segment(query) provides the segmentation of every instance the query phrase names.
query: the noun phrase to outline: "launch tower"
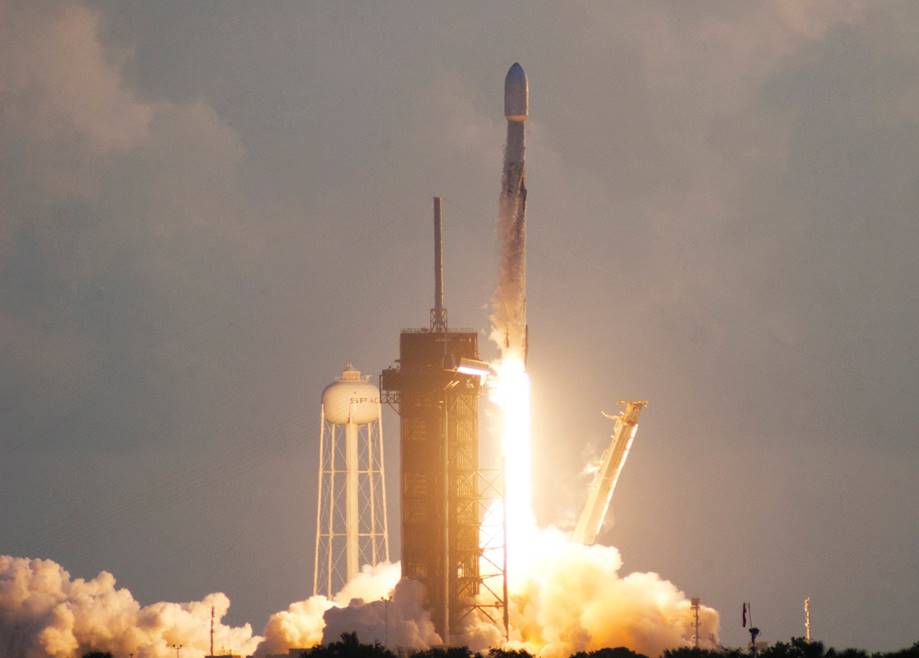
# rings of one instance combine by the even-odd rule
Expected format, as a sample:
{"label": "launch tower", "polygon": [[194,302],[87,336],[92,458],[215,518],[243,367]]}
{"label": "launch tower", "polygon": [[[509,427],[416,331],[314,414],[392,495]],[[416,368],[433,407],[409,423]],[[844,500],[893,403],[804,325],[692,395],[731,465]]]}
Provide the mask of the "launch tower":
{"label": "launch tower", "polygon": [[474,604],[482,583],[480,575],[480,529],[483,507],[479,453],[478,412],[480,378],[456,371],[461,359],[478,359],[478,334],[472,329],[449,329],[444,301],[443,258],[443,222],[440,197],[434,198],[435,264],[435,303],[430,315],[430,327],[403,330],[400,335],[400,352],[397,365],[382,371],[381,382],[383,400],[398,406],[401,427],[401,513],[402,577],[419,581],[426,586],[427,604],[436,628],[447,645]]}

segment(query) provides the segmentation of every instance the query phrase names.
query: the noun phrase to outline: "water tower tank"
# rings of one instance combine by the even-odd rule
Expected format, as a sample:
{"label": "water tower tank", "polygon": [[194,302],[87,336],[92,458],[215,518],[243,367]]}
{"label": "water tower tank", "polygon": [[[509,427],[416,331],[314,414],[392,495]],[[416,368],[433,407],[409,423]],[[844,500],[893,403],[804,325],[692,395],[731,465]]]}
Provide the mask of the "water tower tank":
{"label": "water tower tank", "polygon": [[335,381],[324,389],[322,393],[322,401],[326,420],[331,423],[340,424],[354,423],[363,425],[378,420],[380,411],[380,395],[378,387],[369,382],[369,376],[363,376],[360,371],[354,368],[349,364]]}
{"label": "water tower tank", "polygon": [[389,560],[381,406],[379,389],[349,363],[335,381],[322,391],[315,548],[313,578],[313,594],[323,594],[330,598],[357,575],[361,566]]}

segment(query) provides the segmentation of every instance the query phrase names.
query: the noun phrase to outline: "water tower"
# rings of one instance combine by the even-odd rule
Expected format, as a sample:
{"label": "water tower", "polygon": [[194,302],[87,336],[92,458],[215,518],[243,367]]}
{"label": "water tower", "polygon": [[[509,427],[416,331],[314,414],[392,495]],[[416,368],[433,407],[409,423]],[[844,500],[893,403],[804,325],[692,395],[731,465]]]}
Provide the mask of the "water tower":
{"label": "water tower", "polygon": [[313,594],[322,594],[330,597],[358,573],[361,565],[389,561],[388,531],[386,509],[380,394],[378,388],[369,382],[369,378],[348,364],[337,379],[323,390],[321,401],[320,451],[314,565]]}

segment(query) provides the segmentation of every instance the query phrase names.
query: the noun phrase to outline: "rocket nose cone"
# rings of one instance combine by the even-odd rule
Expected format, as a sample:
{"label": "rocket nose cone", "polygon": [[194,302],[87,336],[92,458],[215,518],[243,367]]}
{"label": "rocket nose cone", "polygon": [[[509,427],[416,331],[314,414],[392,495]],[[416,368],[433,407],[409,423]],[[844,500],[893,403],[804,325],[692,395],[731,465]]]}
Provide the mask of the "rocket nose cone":
{"label": "rocket nose cone", "polygon": [[518,63],[514,63],[509,69],[506,76],[505,85],[507,86],[511,84],[519,84],[521,81],[523,85],[526,85],[526,75],[522,66]]}
{"label": "rocket nose cone", "polygon": [[528,82],[523,68],[518,62],[511,66],[505,78],[505,115],[508,120],[515,121],[525,121],[528,114]]}

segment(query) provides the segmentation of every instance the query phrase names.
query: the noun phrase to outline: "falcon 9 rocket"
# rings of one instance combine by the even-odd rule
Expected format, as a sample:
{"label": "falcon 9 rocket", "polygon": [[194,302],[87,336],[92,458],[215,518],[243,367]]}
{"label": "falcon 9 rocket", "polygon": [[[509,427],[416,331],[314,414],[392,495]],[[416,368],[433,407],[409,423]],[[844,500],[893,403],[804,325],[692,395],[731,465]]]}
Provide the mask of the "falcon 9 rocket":
{"label": "falcon 9 rocket", "polygon": [[500,262],[497,287],[492,300],[492,337],[501,347],[503,356],[516,356],[525,361],[527,354],[526,285],[526,257],[525,250],[526,226],[525,125],[528,115],[528,83],[525,72],[518,62],[509,69],[505,79],[504,95],[507,130],[499,208],[498,227],[500,247]]}

